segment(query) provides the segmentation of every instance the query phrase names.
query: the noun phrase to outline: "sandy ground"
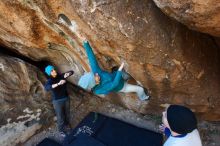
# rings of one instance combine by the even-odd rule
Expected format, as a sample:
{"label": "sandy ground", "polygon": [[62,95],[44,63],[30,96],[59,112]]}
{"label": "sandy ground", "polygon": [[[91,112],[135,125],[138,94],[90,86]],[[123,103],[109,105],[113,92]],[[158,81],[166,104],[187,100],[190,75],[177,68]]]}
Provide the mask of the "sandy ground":
{"label": "sandy ground", "polygon": [[[113,104],[108,101],[98,98],[89,94],[84,94],[81,96],[77,96],[76,94],[72,93],[71,100],[71,126],[74,127],[90,112],[93,111],[101,113],[108,116],[113,117],[140,127],[158,132],[158,125],[161,124],[161,116],[155,115],[143,115],[136,113],[135,112],[124,108],[118,105]],[[220,146],[220,122],[212,123],[204,121],[200,121],[198,126],[203,143],[204,146]],[[56,141],[61,142],[62,140],[59,135],[55,124],[54,120],[50,126],[43,129],[33,136],[27,141],[24,143],[18,145],[27,146],[34,146],[45,138],[49,137],[56,140]]]}

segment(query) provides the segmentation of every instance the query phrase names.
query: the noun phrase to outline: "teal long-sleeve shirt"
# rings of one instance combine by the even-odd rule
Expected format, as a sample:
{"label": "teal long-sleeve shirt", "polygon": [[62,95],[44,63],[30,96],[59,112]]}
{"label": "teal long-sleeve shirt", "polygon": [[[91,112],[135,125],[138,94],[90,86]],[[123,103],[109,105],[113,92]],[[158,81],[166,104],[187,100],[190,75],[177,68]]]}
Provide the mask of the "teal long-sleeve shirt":
{"label": "teal long-sleeve shirt", "polygon": [[107,94],[111,92],[117,92],[121,90],[122,89],[124,85],[124,81],[122,77],[122,72],[120,71],[115,71],[117,72],[110,73],[101,69],[94,54],[90,45],[86,40],[83,44],[84,49],[85,48],[89,61],[90,66],[93,73],[93,74],[98,73],[100,77],[100,84],[95,86],[93,89],[93,92],[96,94]]}

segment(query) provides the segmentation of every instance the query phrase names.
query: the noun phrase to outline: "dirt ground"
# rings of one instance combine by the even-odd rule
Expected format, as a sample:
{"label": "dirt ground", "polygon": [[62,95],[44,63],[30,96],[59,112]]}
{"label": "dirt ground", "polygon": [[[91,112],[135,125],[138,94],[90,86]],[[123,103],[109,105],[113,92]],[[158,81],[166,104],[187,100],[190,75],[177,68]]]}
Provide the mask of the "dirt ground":
{"label": "dirt ground", "polygon": [[[158,125],[161,124],[161,115],[142,115],[128,109],[126,109],[118,105],[113,104],[106,100],[99,98],[96,97],[89,94],[85,93],[81,96],[76,95],[75,93],[71,93],[71,126],[74,127],[90,112],[92,111],[101,113],[105,115],[119,119],[128,123],[130,123],[139,127],[152,130],[158,132]],[[220,146],[220,122],[213,122],[199,121],[198,128],[203,142],[203,146]],[[24,143],[18,145],[27,146],[34,146],[45,138],[49,137],[56,140],[56,141],[61,142],[62,140],[59,136],[55,123],[54,119],[52,123],[49,127],[47,127],[43,128],[43,129],[33,136],[27,141]]]}

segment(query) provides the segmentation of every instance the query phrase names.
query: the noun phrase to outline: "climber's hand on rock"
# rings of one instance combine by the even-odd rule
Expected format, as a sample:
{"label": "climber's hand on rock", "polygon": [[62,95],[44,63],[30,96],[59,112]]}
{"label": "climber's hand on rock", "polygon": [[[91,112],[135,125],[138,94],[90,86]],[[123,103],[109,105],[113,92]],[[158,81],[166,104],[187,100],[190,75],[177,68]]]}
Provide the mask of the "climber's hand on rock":
{"label": "climber's hand on rock", "polygon": [[82,41],[83,39],[83,42],[87,43],[88,41],[85,36],[84,36],[80,34],[79,36]]}
{"label": "climber's hand on rock", "polygon": [[119,68],[118,71],[122,71],[122,70],[124,66],[124,61]]}
{"label": "climber's hand on rock", "polygon": [[88,43],[88,41],[86,37],[84,35],[80,34],[80,39],[83,40],[83,43]]}
{"label": "climber's hand on rock", "polygon": [[87,39],[83,39],[83,43],[88,43],[88,40]]}

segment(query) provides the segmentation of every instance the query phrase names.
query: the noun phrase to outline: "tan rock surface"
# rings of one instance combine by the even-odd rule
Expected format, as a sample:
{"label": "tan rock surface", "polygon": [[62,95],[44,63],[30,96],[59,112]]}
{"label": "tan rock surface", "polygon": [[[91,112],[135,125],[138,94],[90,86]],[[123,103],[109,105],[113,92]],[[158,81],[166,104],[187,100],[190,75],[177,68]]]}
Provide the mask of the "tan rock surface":
{"label": "tan rock surface", "polygon": [[[76,83],[84,69],[89,71],[88,61],[81,44],[83,35],[89,40],[96,54],[101,66],[108,71],[113,65],[118,65],[124,60],[126,64],[126,70],[130,72],[135,79],[139,81],[147,88],[151,91],[152,98],[148,104],[139,102],[136,96],[132,94],[126,95],[122,94],[109,96],[107,99],[139,112],[144,113],[160,113],[160,104],[173,103],[183,104],[192,108],[201,118],[209,120],[220,120],[220,89],[219,65],[220,59],[220,51],[213,39],[209,36],[192,31],[164,15],[155,5],[152,0],[123,0],[119,1],[107,0],[100,1],[96,0],[92,1],[88,0],[79,1],[63,0],[38,1],[32,0],[25,1],[19,0],[12,1],[6,0],[0,1],[0,42],[16,52],[24,55],[34,60],[47,60],[53,62],[62,71],[73,69],[76,73],[72,81]],[[66,15],[70,20],[72,24],[70,28],[57,22],[57,16],[62,13]]]}
{"label": "tan rock surface", "polygon": [[177,0],[154,0],[154,1],[159,8],[166,14],[171,17],[184,24],[190,28],[201,32],[210,34],[211,35],[220,37],[220,0],[181,0],[183,1]]}

